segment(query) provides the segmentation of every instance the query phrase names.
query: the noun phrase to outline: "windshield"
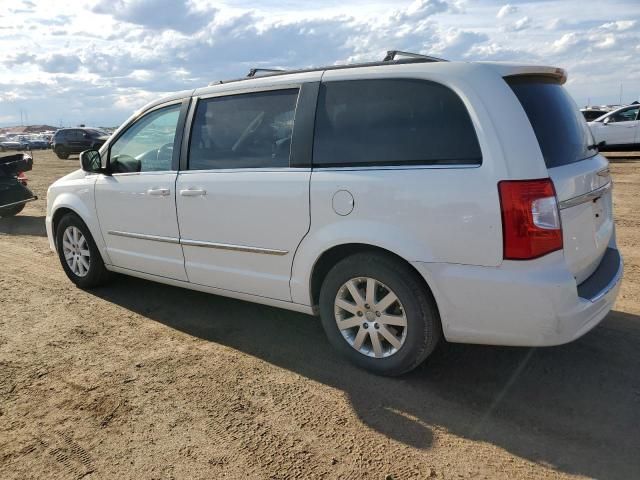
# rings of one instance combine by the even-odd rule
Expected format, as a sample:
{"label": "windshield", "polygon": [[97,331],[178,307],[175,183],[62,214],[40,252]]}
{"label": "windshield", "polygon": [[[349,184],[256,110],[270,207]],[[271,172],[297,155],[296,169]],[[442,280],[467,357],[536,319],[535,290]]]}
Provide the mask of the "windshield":
{"label": "windshield", "polygon": [[551,168],[576,162],[594,156],[598,150],[588,148],[594,141],[585,119],[568,93],[561,85],[552,79],[537,76],[507,77],[507,82],[517,97],[525,111],[533,128],[541,149],[547,168]]}

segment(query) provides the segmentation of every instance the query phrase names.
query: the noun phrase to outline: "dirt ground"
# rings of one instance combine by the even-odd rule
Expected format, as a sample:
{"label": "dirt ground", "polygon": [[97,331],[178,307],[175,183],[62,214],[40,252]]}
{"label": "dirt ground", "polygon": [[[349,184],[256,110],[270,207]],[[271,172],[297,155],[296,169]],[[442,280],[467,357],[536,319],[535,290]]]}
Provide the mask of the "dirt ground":
{"label": "dirt ground", "polygon": [[301,478],[388,479],[436,478],[440,479],[589,478],[631,480],[640,475],[640,160],[617,160],[612,164],[619,244],[627,266],[617,307],[598,328],[570,345],[543,349],[503,348],[445,344],[415,372],[398,379],[379,378],[352,367],[332,353],[316,318],[117,275],[109,286],[88,293],[72,286],[46,242],[44,223],[46,188],[52,181],[77,167],[77,159],[59,160],[49,152],[36,152],[30,184],[40,198],[14,219],[0,219],[0,479],[56,478],[231,479]]}

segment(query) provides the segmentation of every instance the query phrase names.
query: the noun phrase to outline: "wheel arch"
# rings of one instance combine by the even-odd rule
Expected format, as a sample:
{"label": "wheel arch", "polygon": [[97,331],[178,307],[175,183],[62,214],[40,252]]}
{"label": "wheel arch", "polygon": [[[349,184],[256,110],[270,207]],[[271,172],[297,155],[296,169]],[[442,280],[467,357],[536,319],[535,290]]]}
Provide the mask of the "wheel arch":
{"label": "wheel arch", "polygon": [[57,229],[60,221],[66,214],[71,213],[75,214],[79,216],[74,210],[68,207],[60,207],[55,210],[52,216],[52,230],[54,243],[57,249]]}
{"label": "wheel arch", "polygon": [[68,213],[72,213],[78,216],[86,226],[91,234],[102,256],[104,262],[108,264],[110,261],[106,248],[95,210],[92,205],[87,205],[82,199],[71,193],[65,192],[56,197],[51,210],[51,230],[54,243],[56,247],[57,228],[61,219]]}
{"label": "wheel arch", "polygon": [[394,260],[407,266],[411,271],[415,273],[433,301],[436,308],[439,311],[438,303],[436,299],[432,288],[424,277],[411,263],[401,256],[392,251],[382,247],[364,243],[345,243],[343,244],[335,245],[321,253],[313,265],[309,280],[309,292],[312,305],[318,305],[320,290],[324,279],[332,267],[345,258],[358,253],[368,252],[386,256]]}

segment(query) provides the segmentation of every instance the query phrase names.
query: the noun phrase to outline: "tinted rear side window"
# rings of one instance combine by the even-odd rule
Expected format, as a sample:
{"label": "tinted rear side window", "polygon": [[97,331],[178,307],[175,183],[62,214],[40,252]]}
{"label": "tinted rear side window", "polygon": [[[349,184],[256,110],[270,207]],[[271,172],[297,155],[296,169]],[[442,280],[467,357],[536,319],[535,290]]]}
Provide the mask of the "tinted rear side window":
{"label": "tinted rear side window", "polygon": [[517,97],[525,111],[532,126],[540,146],[547,168],[551,168],[569,164],[594,156],[597,152],[593,149],[587,148],[594,142],[585,119],[568,93],[559,83],[544,77],[524,76],[505,79]]}
{"label": "tinted rear side window", "polygon": [[199,101],[194,119],[191,136],[189,155],[189,170],[199,170],[239,168],[288,167],[290,154],[294,119],[298,94],[298,89],[288,89],[210,98]]}
{"label": "tinted rear side window", "polygon": [[328,82],[321,85],[317,106],[313,159],[313,165],[323,167],[404,165],[436,165],[481,164],[482,158],[476,134],[467,110],[460,98],[450,89],[434,82],[408,79],[384,79],[380,80],[360,80]]}

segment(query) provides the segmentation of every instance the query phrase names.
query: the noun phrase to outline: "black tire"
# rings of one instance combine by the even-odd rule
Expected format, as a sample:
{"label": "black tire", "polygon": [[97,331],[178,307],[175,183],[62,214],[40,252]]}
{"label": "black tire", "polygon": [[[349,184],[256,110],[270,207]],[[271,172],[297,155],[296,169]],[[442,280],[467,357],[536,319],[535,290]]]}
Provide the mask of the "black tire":
{"label": "black tire", "polygon": [[[59,222],[57,226],[55,235],[57,252],[62,266],[69,279],[78,287],[84,289],[88,289],[102,285],[108,281],[109,277],[109,272],[105,267],[100,253],[88,228],[78,215],[72,213],[67,213]],[[89,247],[90,254],[89,267],[86,275],[80,276],[72,271],[65,258],[63,250],[63,236],[66,229],[72,226],[78,228],[86,240]]]}
{"label": "black tire", "polygon": [[65,160],[69,158],[69,152],[62,148],[59,147],[54,150],[54,151],[58,157],[58,158],[62,159],[66,159]]}
{"label": "black tire", "polygon": [[17,215],[24,209],[26,203],[22,203],[22,204],[10,207],[6,207],[0,208],[0,217],[6,218],[7,217],[11,217]]}
{"label": "black tire", "polygon": [[[417,273],[407,265],[393,257],[375,252],[363,252],[348,257],[339,262],[329,271],[321,287],[319,303],[322,324],[330,342],[341,354],[356,365],[377,374],[389,376],[397,376],[412,370],[424,361],[435,348],[442,337],[442,330],[438,311],[431,293]],[[395,293],[403,307],[407,323],[405,340],[398,350],[388,357],[374,358],[359,352],[346,341],[336,323],[334,303],[339,290],[347,281],[359,277],[369,277],[382,283]]]}

